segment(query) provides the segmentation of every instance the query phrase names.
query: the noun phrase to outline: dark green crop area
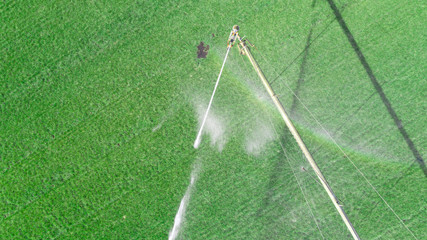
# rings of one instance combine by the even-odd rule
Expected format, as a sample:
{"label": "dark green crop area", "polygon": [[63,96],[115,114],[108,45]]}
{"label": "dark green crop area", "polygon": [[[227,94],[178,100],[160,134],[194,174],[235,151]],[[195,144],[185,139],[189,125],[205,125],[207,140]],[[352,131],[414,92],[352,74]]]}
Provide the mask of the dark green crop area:
{"label": "dark green crop area", "polygon": [[[189,189],[190,196],[178,235],[178,239],[351,239],[351,235],[274,107],[246,56],[240,55],[236,46],[231,49],[212,108],[212,120],[198,150],[192,147],[225,54],[227,38],[233,25],[238,24],[242,35],[255,45],[251,50],[362,239],[427,239],[427,168],[427,3],[422,0],[403,1],[323,0],[295,1],[32,1],[1,1],[0,10],[0,239],[166,239],[174,225],[174,219],[190,181],[191,172],[197,168],[197,180]],[[197,58],[200,42],[209,45],[206,58]]]}

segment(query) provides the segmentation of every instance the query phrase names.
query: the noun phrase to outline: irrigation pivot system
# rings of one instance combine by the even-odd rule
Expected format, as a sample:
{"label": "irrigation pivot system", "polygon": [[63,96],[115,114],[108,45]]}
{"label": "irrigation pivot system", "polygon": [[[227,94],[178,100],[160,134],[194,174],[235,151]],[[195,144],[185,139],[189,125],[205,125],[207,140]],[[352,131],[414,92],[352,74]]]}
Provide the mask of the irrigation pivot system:
{"label": "irrigation pivot system", "polygon": [[316,174],[335,207],[354,239],[360,239],[356,231],[342,207],[330,186],[308,150],[301,137],[293,124],[280,101],[270,85],[260,67],[253,56],[246,40],[240,37],[239,32],[238,34],[239,28],[236,24],[232,29],[227,44],[227,52],[225,57],[212,95],[200,129],[194,144],[195,149],[200,144],[202,131],[211,106],[224,66],[230,50],[235,44],[239,40],[238,47],[241,54],[246,55],[257,73],[263,84],[278,110],[284,121],[287,127],[295,139],[299,147]]}

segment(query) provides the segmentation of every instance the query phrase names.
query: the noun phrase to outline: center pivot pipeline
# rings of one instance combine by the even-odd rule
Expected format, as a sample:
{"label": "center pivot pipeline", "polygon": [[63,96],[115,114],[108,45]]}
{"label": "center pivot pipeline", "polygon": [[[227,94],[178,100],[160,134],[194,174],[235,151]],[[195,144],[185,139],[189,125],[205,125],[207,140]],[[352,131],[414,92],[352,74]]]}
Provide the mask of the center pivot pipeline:
{"label": "center pivot pipeline", "polygon": [[215,94],[218,86],[221,75],[230,50],[232,46],[234,46],[237,36],[238,38],[238,34],[239,26],[235,25],[230,33],[229,38],[227,42],[227,50],[221,69],[217,80],[209,103],[200,128],[195,141],[193,145],[193,147],[197,149],[199,146],[201,142],[201,138],[204,126],[206,122],[213,100]]}

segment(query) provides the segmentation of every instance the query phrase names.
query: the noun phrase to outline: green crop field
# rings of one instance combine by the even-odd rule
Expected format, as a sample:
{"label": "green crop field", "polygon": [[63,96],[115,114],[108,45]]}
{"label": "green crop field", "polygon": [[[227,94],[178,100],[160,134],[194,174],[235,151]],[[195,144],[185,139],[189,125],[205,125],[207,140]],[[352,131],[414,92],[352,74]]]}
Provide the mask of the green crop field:
{"label": "green crop field", "polygon": [[230,51],[199,148],[195,149],[193,145],[226,52],[226,42],[233,25],[239,24],[241,35],[255,45],[251,50],[335,193],[361,239],[427,239],[427,73],[427,3],[421,0],[403,1],[396,0],[222,1],[1,1],[0,6],[1,29],[0,35],[0,239],[167,239],[174,230],[178,239],[351,239],[351,235],[279,115],[246,57],[240,54],[236,45]]}

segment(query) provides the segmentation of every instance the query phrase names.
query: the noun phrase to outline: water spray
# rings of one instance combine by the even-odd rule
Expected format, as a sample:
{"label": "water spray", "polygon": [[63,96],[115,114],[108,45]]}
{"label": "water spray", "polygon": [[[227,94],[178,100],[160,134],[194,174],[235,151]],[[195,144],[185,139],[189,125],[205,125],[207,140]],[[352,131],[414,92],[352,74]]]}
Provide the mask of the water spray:
{"label": "water spray", "polygon": [[212,94],[210,100],[200,128],[195,141],[193,145],[193,147],[197,149],[199,147],[204,126],[206,122],[213,100],[215,94],[222,74],[223,69],[225,64],[230,50],[234,45],[236,41],[238,34],[239,27],[236,24],[232,29],[230,33],[229,38],[227,42],[227,49],[225,57],[221,68]]}
{"label": "water spray", "polygon": [[214,95],[217,88],[229,51],[233,47],[237,40],[239,41],[238,46],[239,50],[242,55],[246,55],[254,68],[275,105],[289,130],[293,136],[304,155],[319,179],[321,184],[327,193],[346,226],[355,240],[361,239],[343,209],[338,199],[335,195],[326,179],[323,175],[313,158],[295,127],[290,119],[278,97],[275,93],[252,54],[250,49],[247,43],[252,46],[253,46],[250,42],[241,38],[238,32],[239,28],[236,24],[230,33],[227,45],[227,52],[222,66],[212,95],[200,129],[193,147],[197,148],[200,144],[202,131],[213,100]]}

